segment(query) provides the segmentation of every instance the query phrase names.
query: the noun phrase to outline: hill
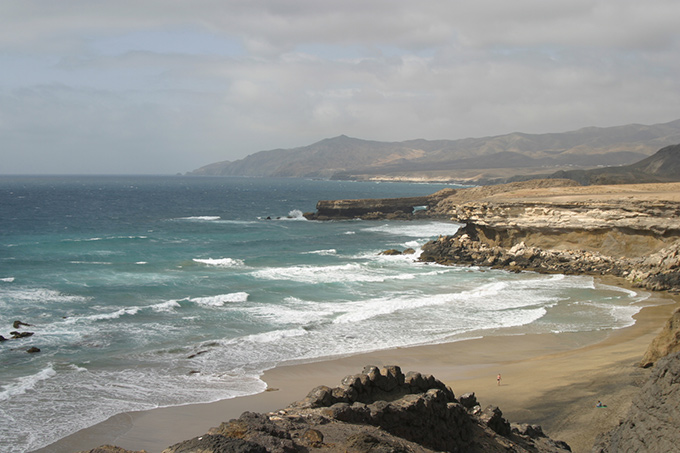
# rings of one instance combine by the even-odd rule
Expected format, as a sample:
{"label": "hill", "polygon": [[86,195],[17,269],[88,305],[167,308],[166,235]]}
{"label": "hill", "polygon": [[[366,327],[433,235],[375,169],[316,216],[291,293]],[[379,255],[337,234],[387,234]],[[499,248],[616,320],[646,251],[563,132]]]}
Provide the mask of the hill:
{"label": "hill", "polygon": [[662,147],[680,142],[680,119],[672,122],[653,125],[634,124],[623,126],[603,128],[591,127],[563,133],[534,134],[514,133],[491,137],[454,140],[429,140],[419,139],[400,142],[385,142],[364,140],[343,135],[298,148],[261,151],[235,161],[210,164],[188,173],[194,175],[322,178],[327,179],[356,179],[452,181],[475,181],[507,178],[519,174],[534,175],[574,169],[589,169],[600,166],[618,166],[631,164],[649,156]]}
{"label": "hill", "polygon": [[[634,184],[647,183],[680,182],[680,144],[664,147],[653,155],[631,165],[612,167],[607,167],[588,170],[580,170],[558,171],[546,177],[553,179],[570,179],[576,181],[582,185]],[[518,180],[527,179],[532,177],[516,177],[511,180]]]}

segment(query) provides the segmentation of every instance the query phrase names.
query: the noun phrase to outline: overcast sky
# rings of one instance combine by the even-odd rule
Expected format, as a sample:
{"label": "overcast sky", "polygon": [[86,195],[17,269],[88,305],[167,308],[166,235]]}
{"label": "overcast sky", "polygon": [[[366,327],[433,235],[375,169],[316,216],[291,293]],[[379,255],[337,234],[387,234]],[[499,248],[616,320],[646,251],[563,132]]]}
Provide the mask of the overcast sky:
{"label": "overcast sky", "polygon": [[497,135],[517,131],[530,133],[561,132],[588,126],[613,126],[633,123],[652,124],[680,119],[680,0],[342,0],[43,0],[1,0],[0,11],[0,174],[33,173],[175,174],[218,161],[238,159],[261,150],[302,146],[341,134],[371,140],[448,139]]}

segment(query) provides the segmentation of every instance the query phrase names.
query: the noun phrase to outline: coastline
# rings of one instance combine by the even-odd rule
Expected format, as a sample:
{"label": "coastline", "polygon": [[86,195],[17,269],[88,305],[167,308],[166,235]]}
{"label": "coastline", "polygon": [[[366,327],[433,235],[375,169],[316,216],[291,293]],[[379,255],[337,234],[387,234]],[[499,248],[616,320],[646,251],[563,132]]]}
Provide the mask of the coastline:
{"label": "coastline", "polygon": [[[103,422],[70,435],[36,452],[60,453],[91,449],[106,443],[133,450],[145,449],[150,453],[158,452],[175,443],[203,434],[210,428],[238,416],[244,411],[267,412],[282,408],[303,397],[317,385],[336,386],[345,375],[357,373],[366,365],[398,365],[405,371],[413,370],[433,375],[451,387],[456,395],[474,391],[482,406],[497,405],[511,423],[539,423],[550,437],[568,442],[575,452],[590,450],[597,435],[616,426],[630,404],[630,399],[650,372],[636,366],[652,340],[675,308],[680,305],[680,296],[652,291],[646,305],[652,302],[659,304],[643,308],[635,317],[635,324],[624,329],[595,332],[494,336],[448,343],[392,349],[308,363],[283,364],[264,373],[262,377],[269,387],[264,393],[210,403],[186,405],[119,414]],[[599,282],[629,288],[622,279],[600,278]],[[603,409],[593,408],[598,399],[609,406]],[[503,375],[502,386],[495,384],[498,372]]]}

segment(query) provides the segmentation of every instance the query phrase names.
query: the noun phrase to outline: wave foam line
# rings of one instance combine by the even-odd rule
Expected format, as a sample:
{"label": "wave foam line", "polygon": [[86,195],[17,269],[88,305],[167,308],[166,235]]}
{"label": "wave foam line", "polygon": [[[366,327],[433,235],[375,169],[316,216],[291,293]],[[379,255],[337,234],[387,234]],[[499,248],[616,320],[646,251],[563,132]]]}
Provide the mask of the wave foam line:
{"label": "wave foam line", "polygon": [[188,300],[199,305],[207,306],[216,307],[224,306],[226,304],[242,302],[246,302],[248,300],[249,294],[245,292],[234,292],[236,293],[231,293],[213,296],[190,298]]}
{"label": "wave foam line", "polygon": [[0,394],[0,401],[7,400],[15,396],[23,394],[30,390],[34,389],[39,382],[49,379],[57,374],[50,363],[47,367],[35,374],[18,378],[16,382],[2,386],[3,390]]}
{"label": "wave foam line", "polygon": [[313,266],[305,265],[301,266],[279,267],[274,267],[251,272],[254,277],[267,280],[284,280],[308,283],[330,283],[353,282],[378,283],[386,281],[399,280],[409,280],[417,277],[412,273],[406,273],[396,274],[392,272],[386,272],[378,270],[372,270],[355,263],[348,263],[348,264],[332,266]]}
{"label": "wave foam line", "polygon": [[118,310],[114,312],[85,316],[81,316],[69,318],[63,322],[67,324],[72,324],[81,321],[94,321],[116,319],[121,317],[125,315],[134,315],[138,313],[143,307],[131,307]]}
{"label": "wave foam line", "polygon": [[227,258],[217,258],[219,259],[206,258],[204,259],[194,258],[193,261],[199,263],[210,266],[221,267],[236,267],[244,265],[244,261],[239,259]]}

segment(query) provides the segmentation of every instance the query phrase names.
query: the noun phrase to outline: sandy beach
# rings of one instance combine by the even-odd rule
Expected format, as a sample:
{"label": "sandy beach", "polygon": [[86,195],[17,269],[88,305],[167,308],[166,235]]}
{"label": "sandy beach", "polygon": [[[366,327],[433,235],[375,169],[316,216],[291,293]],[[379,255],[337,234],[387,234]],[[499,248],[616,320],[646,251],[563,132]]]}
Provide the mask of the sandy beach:
{"label": "sandy beach", "polygon": [[[637,315],[635,325],[615,331],[507,336],[494,336],[452,343],[388,350],[312,363],[282,365],[262,375],[270,390],[260,394],[205,404],[198,404],[119,414],[104,422],[69,436],[39,451],[56,453],[87,450],[107,443],[134,450],[144,449],[151,453],[162,451],[167,446],[202,434],[223,421],[238,417],[244,411],[267,412],[286,407],[290,403],[302,398],[316,385],[337,386],[344,376],[357,373],[366,365],[399,365],[404,372],[412,370],[431,374],[448,384],[457,395],[475,391],[481,405],[497,405],[512,423],[539,423],[550,437],[568,442],[575,452],[589,452],[597,435],[614,427],[627,410],[632,396],[650,373],[636,366],[651,341],[680,302],[680,296],[653,292],[644,304],[659,304],[645,308]],[[598,399],[607,404],[606,408],[595,408]],[[497,385],[496,377],[499,372],[502,376],[501,386]]]}

